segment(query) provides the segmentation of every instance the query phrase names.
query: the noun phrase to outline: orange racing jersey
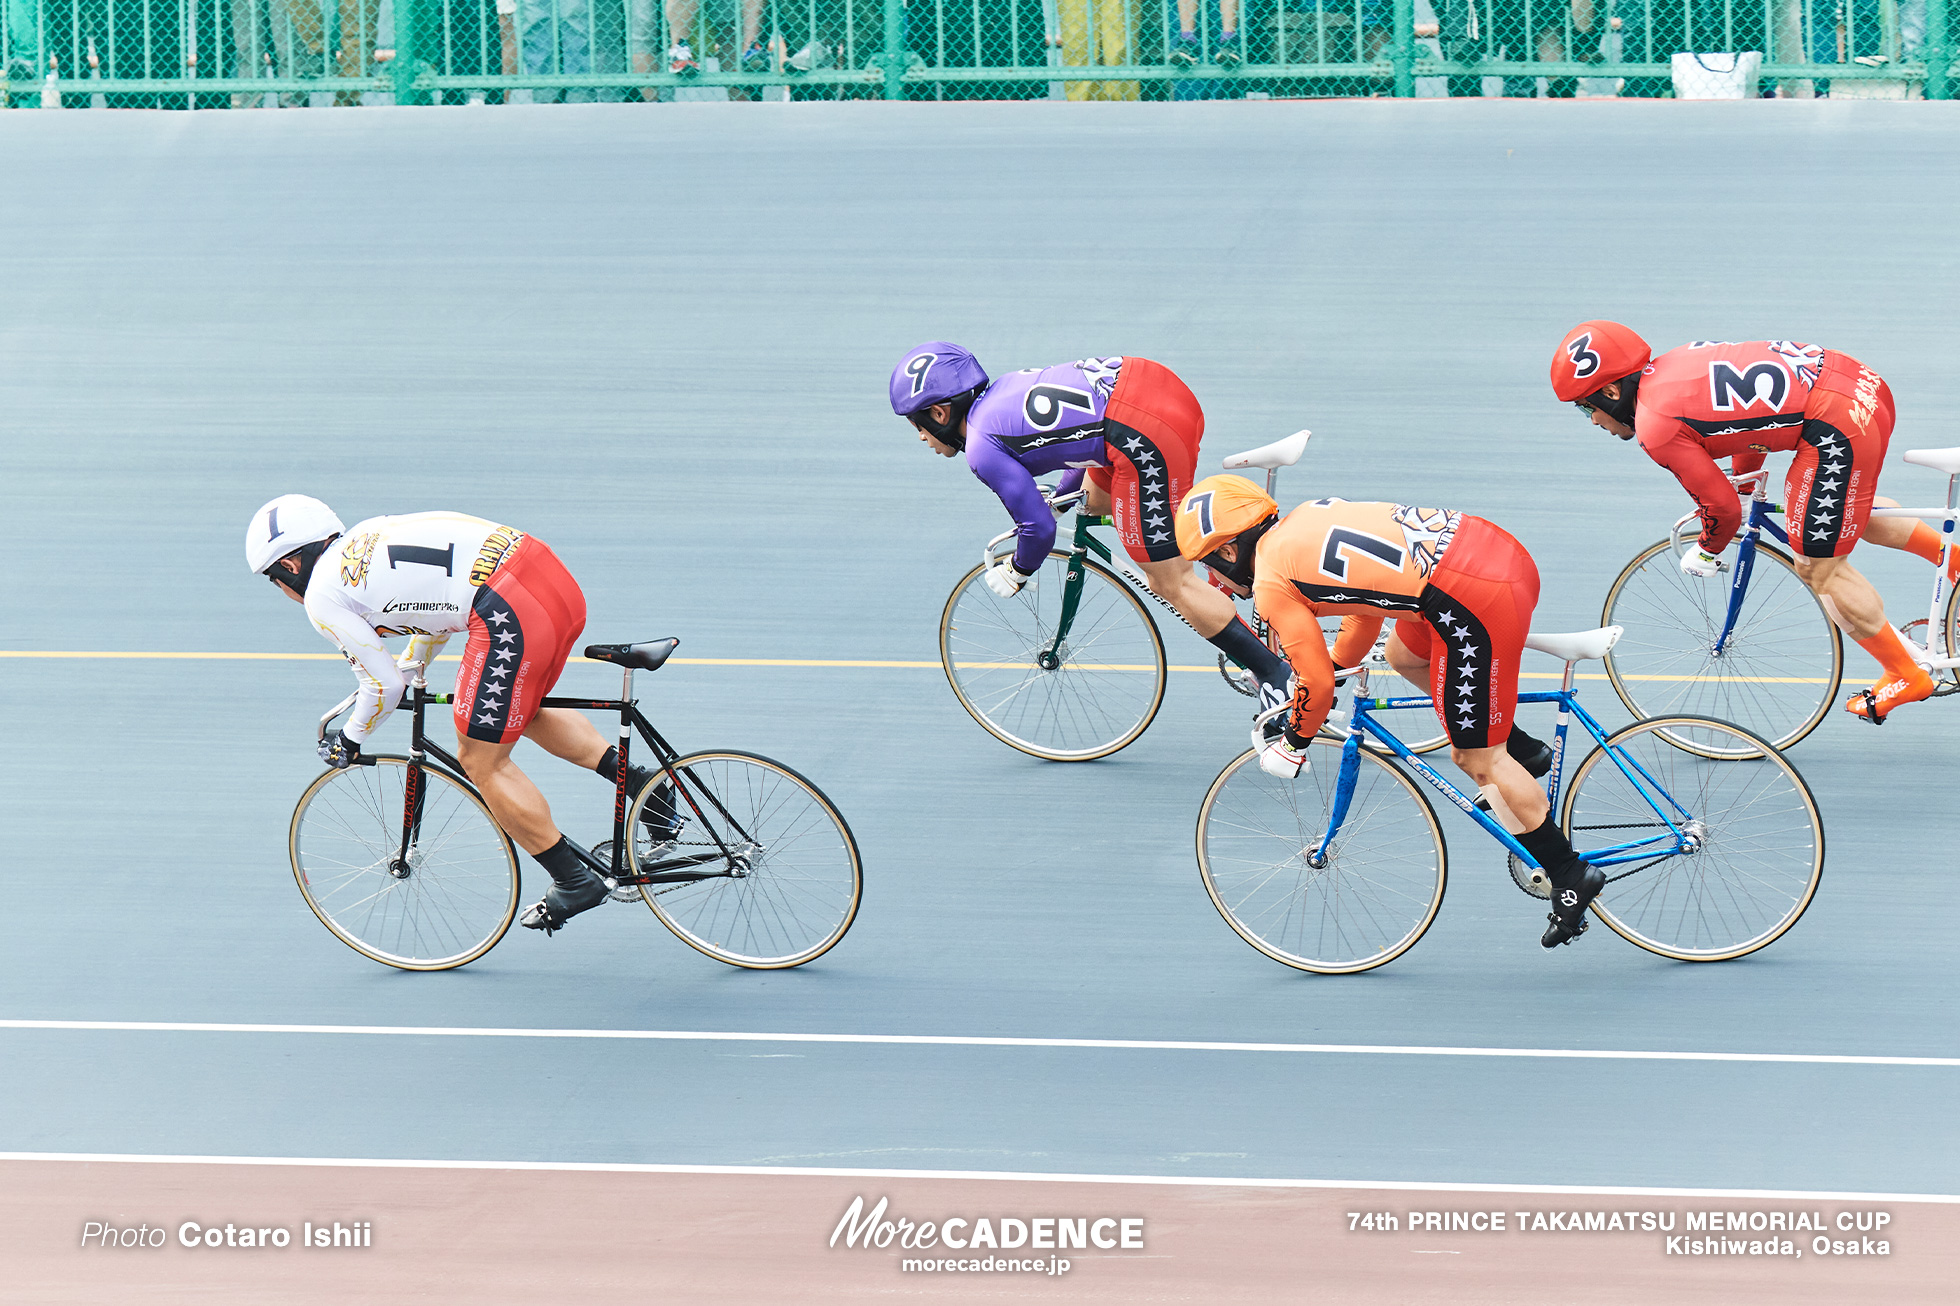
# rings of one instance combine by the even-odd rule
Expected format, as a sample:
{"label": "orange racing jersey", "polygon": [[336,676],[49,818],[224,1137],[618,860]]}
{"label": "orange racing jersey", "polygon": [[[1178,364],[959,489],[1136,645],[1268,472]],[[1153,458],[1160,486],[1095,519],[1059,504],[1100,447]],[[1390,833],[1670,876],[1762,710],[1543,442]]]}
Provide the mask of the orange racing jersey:
{"label": "orange racing jersey", "polygon": [[[1257,547],[1253,595],[1257,611],[1270,623],[1297,678],[1290,724],[1296,737],[1311,737],[1323,723],[1331,706],[1336,667],[1354,667],[1368,654],[1389,614],[1418,615],[1429,578],[1453,538],[1463,516],[1459,512],[1387,503],[1323,499],[1300,505],[1266,533]],[[1332,614],[1344,618],[1331,655],[1318,619]]]}

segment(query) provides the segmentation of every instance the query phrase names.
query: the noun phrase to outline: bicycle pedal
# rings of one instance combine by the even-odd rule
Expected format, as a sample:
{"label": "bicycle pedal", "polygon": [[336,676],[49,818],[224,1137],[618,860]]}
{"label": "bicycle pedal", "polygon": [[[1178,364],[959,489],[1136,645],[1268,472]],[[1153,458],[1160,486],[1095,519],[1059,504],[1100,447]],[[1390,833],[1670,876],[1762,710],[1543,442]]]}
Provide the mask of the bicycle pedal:
{"label": "bicycle pedal", "polygon": [[636,903],[643,900],[638,885],[620,885],[612,888],[608,895],[608,901],[615,903],[625,904]]}
{"label": "bicycle pedal", "polygon": [[1878,711],[1876,693],[1870,689],[1862,691],[1861,696],[1865,701],[1865,711],[1861,714],[1866,720],[1875,725],[1883,725],[1887,715]]}

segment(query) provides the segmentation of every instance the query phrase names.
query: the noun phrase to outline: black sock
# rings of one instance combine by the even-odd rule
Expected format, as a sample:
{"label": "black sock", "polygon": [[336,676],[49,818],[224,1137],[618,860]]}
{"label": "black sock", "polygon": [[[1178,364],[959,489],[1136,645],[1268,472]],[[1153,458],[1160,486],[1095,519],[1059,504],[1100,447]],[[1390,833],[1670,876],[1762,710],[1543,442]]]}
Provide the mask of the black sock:
{"label": "black sock", "polygon": [[1234,662],[1250,671],[1260,682],[1283,690],[1290,674],[1287,663],[1263,644],[1249,626],[1242,619],[1235,616],[1220,632],[1208,638],[1210,642]]}
{"label": "black sock", "polygon": [[533,855],[535,860],[547,871],[554,883],[563,888],[571,888],[583,885],[591,872],[575,847],[568,838],[561,836],[559,841],[542,852]]}
{"label": "black sock", "polygon": [[1576,853],[1566,836],[1556,825],[1550,814],[1537,829],[1517,835],[1518,841],[1545,870],[1555,888],[1564,888],[1577,882],[1587,865]]}
{"label": "black sock", "polygon": [[[679,824],[673,802],[671,786],[665,786],[646,803],[640,821],[658,836],[669,833]],[[629,762],[628,769],[628,797],[636,797],[654,778],[654,772]],[[617,764],[617,746],[609,746],[594,771],[610,781],[615,780]]]}
{"label": "black sock", "polygon": [[[653,773],[644,767],[628,763],[628,785],[629,795],[636,796],[653,777]],[[609,781],[615,780],[618,760],[617,746],[609,746],[594,769],[596,773]]]}

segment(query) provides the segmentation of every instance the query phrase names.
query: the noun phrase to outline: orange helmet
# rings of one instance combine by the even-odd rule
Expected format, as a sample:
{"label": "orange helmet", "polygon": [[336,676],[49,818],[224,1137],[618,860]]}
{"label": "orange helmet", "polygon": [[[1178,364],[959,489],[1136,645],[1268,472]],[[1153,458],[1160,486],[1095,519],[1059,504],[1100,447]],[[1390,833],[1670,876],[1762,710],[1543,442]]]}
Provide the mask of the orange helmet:
{"label": "orange helmet", "polygon": [[[1250,480],[1240,476],[1214,475],[1197,482],[1182,500],[1174,523],[1180,556],[1204,563],[1245,587],[1251,585],[1253,549],[1262,530],[1278,517],[1277,503]],[[1231,564],[1212,557],[1221,546],[1237,542],[1238,556]]]}
{"label": "orange helmet", "polygon": [[1567,333],[1555,353],[1550,368],[1551,384],[1559,401],[1576,402],[1610,384],[1641,372],[1651,360],[1651,349],[1641,337],[1623,324],[1602,320],[1584,321]]}

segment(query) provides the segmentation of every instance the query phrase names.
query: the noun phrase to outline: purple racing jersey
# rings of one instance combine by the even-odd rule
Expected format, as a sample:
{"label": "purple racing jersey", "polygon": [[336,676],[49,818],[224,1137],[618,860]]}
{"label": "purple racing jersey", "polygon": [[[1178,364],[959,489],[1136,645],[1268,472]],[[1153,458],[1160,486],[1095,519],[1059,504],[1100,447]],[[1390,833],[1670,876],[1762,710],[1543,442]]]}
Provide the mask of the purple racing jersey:
{"label": "purple racing jersey", "polygon": [[1036,475],[1071,468],[1059,490],[1065,494],[1080,486],[1083,469],[1110,465],[1104,437],[1106,408],[1124,359],[1110,356],[1014,372],[997,379],[972,406],[966,420],[966,462],[975,475],[998,495],[1018,526],[1013,565],[1027,575],[1036,572],[1054,544],[1057,524],[1036,483]]}

